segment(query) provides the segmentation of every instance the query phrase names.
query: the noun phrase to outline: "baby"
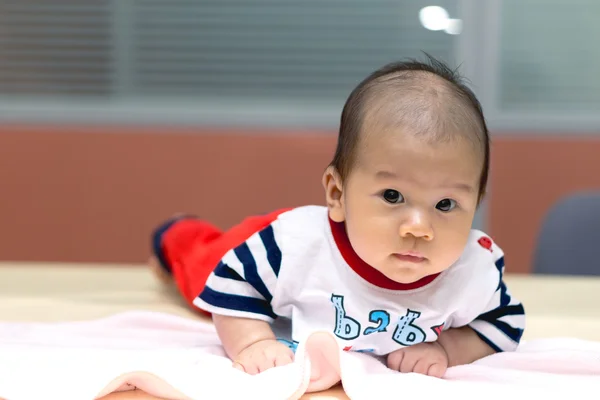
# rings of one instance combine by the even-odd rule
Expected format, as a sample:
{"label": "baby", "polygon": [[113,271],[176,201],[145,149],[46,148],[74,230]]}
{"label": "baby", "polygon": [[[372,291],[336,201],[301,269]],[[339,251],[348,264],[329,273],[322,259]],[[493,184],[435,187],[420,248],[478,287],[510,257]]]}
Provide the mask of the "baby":
{"label": "baby", "polygon": [[[503,281],[504,259],[502,250],[483,232],[471,229],[475,212],[486,191],[490,154],[488,132],[479,102],[454,71],[431,57],[427,63],[412,61],[389,64],[371,74],[352,91],[343,109],[336,152],[322,179],[326,201],[326,206],[305,206],[252,217],[225,232],[195,217],[180,215],[165,222],[153,234],[154,254],[160,273],[173,279],[187,303],[211,315],[224,348],[236,368],[254,374],[293,362],[295,346],[314,330],[332,331],[345,351],[367,352],[385,359],[390,369],[442,377],[448,367],[469,363],[496,352],[516,350],[523,333],[525,322],[523,305],[510,295]],[[275,336],[271,323],[280,316],[291,319],[292,341],[285,341]]]}

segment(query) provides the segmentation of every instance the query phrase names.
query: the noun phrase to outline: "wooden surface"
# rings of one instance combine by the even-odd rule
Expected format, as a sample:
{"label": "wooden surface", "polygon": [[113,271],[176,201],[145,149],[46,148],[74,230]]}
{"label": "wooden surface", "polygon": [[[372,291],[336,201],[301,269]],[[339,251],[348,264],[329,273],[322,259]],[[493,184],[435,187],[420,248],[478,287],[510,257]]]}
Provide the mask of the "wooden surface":
{"label": "wooden surface", "polygon": [[[186,307],[170,287],[166,287],[157,281],[148,269],[135,265],[109,266],[105,265],[0,263],[0,321],[27,321],[50,322],[94,319],[125,311],[136,310],[152,310],[192,318],[202,318]],[[546,337],[577,337],[590,340],[600,340],[600,278],[543,277],[517,275],[507,277],[507,284],[511,293],[523,301],[526,309],[528,325],[524,336],[524,340]],[[102,400],[151,400],[155,398],[139,391],[113,394]],[[306,396],[302,399],[324,400],[347,399],[340,387],[329,391]]]}

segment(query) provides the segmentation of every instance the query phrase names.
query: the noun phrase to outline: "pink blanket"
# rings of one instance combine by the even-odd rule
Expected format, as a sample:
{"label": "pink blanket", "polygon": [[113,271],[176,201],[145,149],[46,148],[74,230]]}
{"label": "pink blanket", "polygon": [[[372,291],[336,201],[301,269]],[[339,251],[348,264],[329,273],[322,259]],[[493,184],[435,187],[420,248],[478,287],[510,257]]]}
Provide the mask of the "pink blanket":
{"label": "pink blanket", "polygon": [[464,399],[499,399],[567,396],[570,400],[583,396],[597,399],[600,387],[600,343],[571,339],[534,340],[523,344],[517,352],[490,356],[471,365],[451,368],[443,380],[415,374],[401,374],[387,369],[384,365],[368,355],[344,352],[339,349],[334,338],[328,332],[316,332],[298,348],[296,361],[289,366],[273,369],[256,376],[250,376],[232,368],[221,347],[211,324],[158,313],[144,312],[129,312],[98,320],[52,324],[28,323],[0,323],[0,398],[11,400],[36,400],[44,398],[59,398],[63,400],[96,399],[114,391],[129,390],[137,387],[156,396],[171,399],[299,399],[304,392],[320,390],[329,387],[341,377],[346,393],[351,399],[366,400],[393,398],[413,398],[435,399],[449,396]]}

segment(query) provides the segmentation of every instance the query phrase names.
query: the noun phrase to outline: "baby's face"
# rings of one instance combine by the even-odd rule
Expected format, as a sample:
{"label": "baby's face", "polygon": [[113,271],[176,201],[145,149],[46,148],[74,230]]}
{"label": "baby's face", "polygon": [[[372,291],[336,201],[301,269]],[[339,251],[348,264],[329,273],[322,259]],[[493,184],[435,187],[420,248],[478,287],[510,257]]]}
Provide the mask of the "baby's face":
{"label": "baby's face", "polygon": [[477,206],[479,182],[482,165],[482,152],[466,140],[460,139],[450,143],[430,144],[412,135],[396,131],[369,135],[359,145],[357,157],[343,189],[342,199],[344,216],[350,242],[358,255],[367,263],[391,279],[401,283],[410,283],[432,274],[438,273],[448,268],[459,258],[465,247]]}

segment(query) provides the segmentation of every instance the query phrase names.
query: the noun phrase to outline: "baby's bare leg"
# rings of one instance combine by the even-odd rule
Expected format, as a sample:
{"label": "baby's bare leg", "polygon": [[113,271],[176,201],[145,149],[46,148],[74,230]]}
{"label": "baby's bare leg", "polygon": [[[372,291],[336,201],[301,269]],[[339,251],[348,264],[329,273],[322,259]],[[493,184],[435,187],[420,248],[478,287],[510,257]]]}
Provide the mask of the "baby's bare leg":
{"label": "baby's bare leg", "polygon": [[186,214],[182,213],[176,213],[170,217],[167,221],[163,222],[152,234],[152,239],[153,251],[148,260],[147,263],[154,275],[162,282],[166,284],[174,283],[174,280],[171,274],[162,266],[160,261],[157,256],[157,252],[161,252],[160,247],[160,242],[156,242],[169,228],[173,224],[178,220],[186,217]]}
{"label": "baby's bare leg", "polygon": [[150,269],[157,279],[166,284],[170,284],[174,283],[173,277],[168,273],[164,269],[160,264],[160,263],[156,256],[152,255],[148,259],[147,263]]}

